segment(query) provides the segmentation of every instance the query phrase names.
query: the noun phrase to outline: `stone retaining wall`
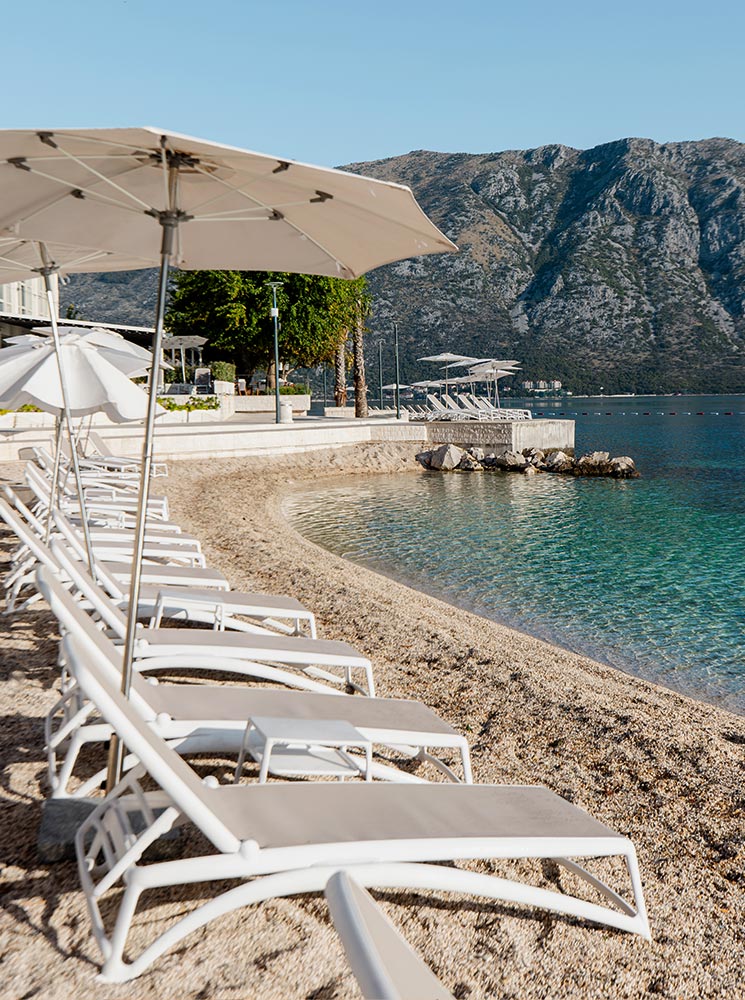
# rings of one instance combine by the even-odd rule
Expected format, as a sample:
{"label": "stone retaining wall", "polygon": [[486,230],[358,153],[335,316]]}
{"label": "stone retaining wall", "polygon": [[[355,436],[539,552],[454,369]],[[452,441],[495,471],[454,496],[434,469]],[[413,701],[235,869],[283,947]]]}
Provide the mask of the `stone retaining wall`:
{"label": "stone retaining wall", "polygon": [[504,451],[521,452],[526,449],[537,448],[545,452],[559,450],[569,455],[574,455],[575,439],[575,424],[574,420],[544,419],[516,421],[438,421],[425,423],[428,441],[434,446],[451,443],[463,447],[480,447],[487,451]]}

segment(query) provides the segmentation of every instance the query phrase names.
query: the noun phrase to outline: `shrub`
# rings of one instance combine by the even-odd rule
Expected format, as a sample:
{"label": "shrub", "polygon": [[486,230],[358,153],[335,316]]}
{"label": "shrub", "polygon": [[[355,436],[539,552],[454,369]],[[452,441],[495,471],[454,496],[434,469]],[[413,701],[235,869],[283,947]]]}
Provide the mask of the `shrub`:
{"label": "shrub", "polygon": [[298,384],[289,384],[280,387],[280,394],[310,394],[310,386]]}
{"label": "shrub", "polygon": [[210,368],[213,379],[216,380],[234,383],[236,379],[236,365],[232,363],[223,361],[217,361],[210,364]]}
{"label": "shrub", "polygon": [[165,410],[170,411],[218,410],[220,407],[220,402],[217,396],[204,395],[188,396],[186,402],[177,402],[174,397],[159,397],[158,402]]}

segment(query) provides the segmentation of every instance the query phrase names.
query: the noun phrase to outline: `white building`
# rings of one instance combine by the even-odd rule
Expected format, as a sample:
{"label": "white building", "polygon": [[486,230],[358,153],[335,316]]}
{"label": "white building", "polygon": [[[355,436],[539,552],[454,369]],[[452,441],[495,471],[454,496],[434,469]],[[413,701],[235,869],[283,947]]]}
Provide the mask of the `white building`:
{"label": "white building", "polygon": [[[50,321],[50,315],[43,277],[37,277],[0,286],[0,338],[22,332],[29,327],[29,320]],[[59,292],[58,277],[55,273],[51,278],[52,291],[55,311],[59,314]]]}

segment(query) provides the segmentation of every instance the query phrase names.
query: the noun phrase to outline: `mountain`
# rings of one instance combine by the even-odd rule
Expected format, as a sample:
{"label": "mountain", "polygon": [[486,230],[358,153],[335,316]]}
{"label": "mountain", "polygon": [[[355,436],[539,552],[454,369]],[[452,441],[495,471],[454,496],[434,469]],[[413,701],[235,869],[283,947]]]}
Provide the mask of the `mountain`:
{"label": "mountain", "polygon": [[[374,299],[369,346],[373,367],[381,334],[389,346],[393,321],[399,324],[402,381],[433,376],[433,367],[414,362],[418,356],[447,350],[480,357],[497,356],[522,359],[522,378],[557,378],[576,392],[587,391],[745,391],[745,145],[726,139],[660,144],[644,139],[624,139],[582,151],[558,145],[481,155],[417,151],[386,160],[352,164],[347,169],[410,185],[425,211],[460,247],[461,253],[419,258],[383,267],[368,275]],[[102,283],[107,295],[124,290],[128,314],[148,323],[149,311],[137,312],[136,304],[154,298],[154,280],[138,274],[135,294],[127,295],[126,275],[71,280],[64,295],[84,312],[105,319],[98,297]]]}

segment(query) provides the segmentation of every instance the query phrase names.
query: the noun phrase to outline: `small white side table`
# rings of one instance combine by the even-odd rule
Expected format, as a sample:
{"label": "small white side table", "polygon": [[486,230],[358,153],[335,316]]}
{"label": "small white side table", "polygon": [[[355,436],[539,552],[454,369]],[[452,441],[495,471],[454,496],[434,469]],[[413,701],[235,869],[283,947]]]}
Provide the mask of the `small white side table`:
{"label": "small white side table", "polygon": [[[269,772],[278,777],[303,776],[337,777],[340,781],[346,777],[363,773],[366,781],[372,781],[372,740],[344,720],[310,720],[279,717],[253,716],[247,723],[233,781],[238,782],[247,753],[260,765],[259,783],[265,783]],[[351,746],[364,750],[365,758],[364,770],[346,751]]]}

